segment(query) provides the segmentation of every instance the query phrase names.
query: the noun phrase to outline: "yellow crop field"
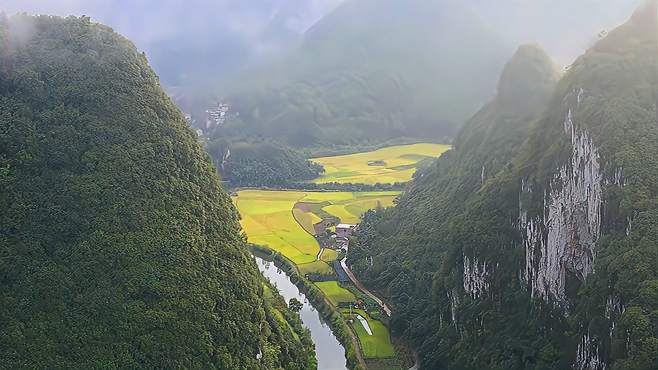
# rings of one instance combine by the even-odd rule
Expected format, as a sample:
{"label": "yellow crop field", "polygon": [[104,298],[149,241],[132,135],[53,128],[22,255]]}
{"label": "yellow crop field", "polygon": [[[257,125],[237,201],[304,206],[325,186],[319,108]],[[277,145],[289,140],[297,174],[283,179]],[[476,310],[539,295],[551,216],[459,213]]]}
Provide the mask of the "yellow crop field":
{"label": "yellow crop field", "polygon": [[321,256],[321,260],[327,262],[327,263],[331,263],[337,259],[338,255],[336,251],[332,249],[326,248]]}
{"label": "yellow crop field", "polygon": [[293,212],[293,216],[296,220],[304,229],[307,233],[314,235],[316,234],[313,225],[323,220],[314,213],[310,212],[306,212],[299,208],[294,207],[292,211]]}
{"label": "yellow crop field", "polygon": [[365,152],[348,155],[317,158],[311,160],[324,166],[326,172],[313,182],[320,183],[336,182],[341,183],[360,183],[365,184],[407,182],[411,179],[419,162],[437,157],[452,148],[450,145],[442,144],[421,143],[417,144],[392,146],[369,152]]}
{"label": "yellow crop field", "polygon": [[236,206],[242,217],[241,224],[248,237],[250,243],[266,246],[282,254],[297,264],[314,262],[319,251],[319,247],[314,237],[303,229],[291,214],[294,206],[305,194],[301,192],[246,190],[240,192],[233,199]]}
{"label": "yellow crop field", "polygon": [[[313,235],[312,224],[319,222],[322,218],[312,210],[305,211],[294,206],[300,202],[311,205],[318,204],[317,208],[332,216],[339,217],[342,223],[357,223],[364,212],[379,205],[386,207],[392,205],[399,192],[392,191],[386,192],[320,192],[298,191],[243,190],[232,198],[242,218],[241,225],[247,236],[250,243],[266,246],[282,254],[298,265],[308,264],[316,261],[320,248]],[[336,253],[325,251],[327,255],[322,257],[326,262]],[[307,270],[313,267],[317,265],[307,265]],[[322,203],[329,205],[321,207]]]}

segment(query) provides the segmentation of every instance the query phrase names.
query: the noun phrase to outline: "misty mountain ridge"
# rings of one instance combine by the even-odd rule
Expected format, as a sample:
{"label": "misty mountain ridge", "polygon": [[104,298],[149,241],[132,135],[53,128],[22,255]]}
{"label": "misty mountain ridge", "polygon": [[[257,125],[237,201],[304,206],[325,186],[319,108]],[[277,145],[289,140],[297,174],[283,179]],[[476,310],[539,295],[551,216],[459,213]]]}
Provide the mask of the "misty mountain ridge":
{"label": "misty mountain ridge", "polygon": [[[245,71],[234,83],[225,86],[226,97],[240,114],[240,118],[213,136],[241,136],[268,137],[294,147],[331,147],[371,144],[402,136],[443,138],[454,134],[464,118],[483,103],[495,88],[495,77],[508,53],[504,43],[492,36],[467,7],[457,6],[448,9],[443,2],[350,0],[345,2],[306,32],[300,46],[289,55],[273,65]],[[469,76],[467,84],[462,76]]]}

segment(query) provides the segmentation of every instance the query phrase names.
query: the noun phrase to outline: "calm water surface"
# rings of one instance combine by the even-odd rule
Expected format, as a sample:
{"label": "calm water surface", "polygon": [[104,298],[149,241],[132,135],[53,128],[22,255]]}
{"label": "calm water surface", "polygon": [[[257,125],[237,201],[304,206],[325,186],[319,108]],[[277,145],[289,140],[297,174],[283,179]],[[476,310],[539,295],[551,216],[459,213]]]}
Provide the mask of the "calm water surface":
{"label": "calm water surface", "polygon": [[331,331],[328,325],[324,323],[319,314],[310,304],[305,297],[293,283],[289,280],[288,276],[271,262],[266,261],[261,258],[254,256],[259,269],[263,274],[277,289],[287,302],[294,297],[304,304],[300,314],[304,326],[310,329],[312,338],[315,344],[319,370],[346,370],[346,362],[343,348]]}

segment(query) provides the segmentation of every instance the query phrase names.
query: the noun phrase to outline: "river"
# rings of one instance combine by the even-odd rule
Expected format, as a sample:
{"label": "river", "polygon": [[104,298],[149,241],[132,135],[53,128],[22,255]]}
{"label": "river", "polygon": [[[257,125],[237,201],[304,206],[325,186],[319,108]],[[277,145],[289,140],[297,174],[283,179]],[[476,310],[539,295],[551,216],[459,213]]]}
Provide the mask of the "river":
{"label": "river", "polygon": [[346,370],[346,366],[345,353],[344,349],[333,334],[329,326],[323,322],[318,311],[313,308],[296,286],[292,283],[284,272],[275,266],[273,262],[266,261],[261,258],[254,256],[259,269],[268,280],[274,285],[287,302],[292,298],[296,298],[305,305],[300,312],[301,319],[305,327],[309,328],[313,341],[315,344],[319,370]]}

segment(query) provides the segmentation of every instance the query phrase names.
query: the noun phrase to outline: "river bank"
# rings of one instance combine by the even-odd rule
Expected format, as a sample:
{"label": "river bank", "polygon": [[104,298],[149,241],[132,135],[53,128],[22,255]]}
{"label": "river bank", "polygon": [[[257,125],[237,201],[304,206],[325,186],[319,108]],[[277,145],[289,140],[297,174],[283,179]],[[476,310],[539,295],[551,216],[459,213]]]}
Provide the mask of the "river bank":
{"label": "river bank", "polygon": [[[366,363],[359,350],[358,344],[358,340],[340,313],[333,308],[324,295],[313,283],[301,276],[294,264],[285,257],[267,248],[251,245],[250,248],[253,256],[262,261],[270,262],[284,274],[289,282],[293,284],[299,293],[297,294],[302,294],[305,301],[305,306],[309,305],[315,309],[320,317],[323,323],[329,327],[334,338],[339,342],[343,349],[342,355],[345,360],[345,367],[349,369],[360,370],[366,369]],[[289,289],[287,293],[291,295],[290,298],[282,292],[281,294],[288,300],[294,296],[293,290]],[[318,356],[318,369],[321,370],[325,369],[320,366],[320,356]],[[259,269],[263,272],[261,264],[259,264]],[[325,368],[327,370],[333,370],[334,368]],[[318,344],[316,341],[316,354]],[[340,351],[334,351],[335,354]]]}
{"label": "river bank", "polygon": [[[353,191],[243,189],[232,194],[232,199],[241,216],[241,224],[252,247],[252,252],[260,257],[273,262],[297,288],[327,323],[337,340],[342,344],[346,367],[350,369],[407,370],[415,363],[408,351],[391,337],[389,330],[391,310],[384,301],[377,297],[358,281],[345,264],[344,258],[349,249],[350,233],[338,232],[339,224],[355,225],[359,223],[363,214],[370,210],[394,206],[399,191],[364,191],[361,187],[409,181],[417,168],[447,148],[434,145],[419,144],[408,146],[392,147],[372,152],[336,157],[319,158],[326,164],[327,173],[317,186],[325,187],[327,181],[346,184],[352,181],[371,185],[360,185]],[[325,355],[319,350],[318,357]]]}

